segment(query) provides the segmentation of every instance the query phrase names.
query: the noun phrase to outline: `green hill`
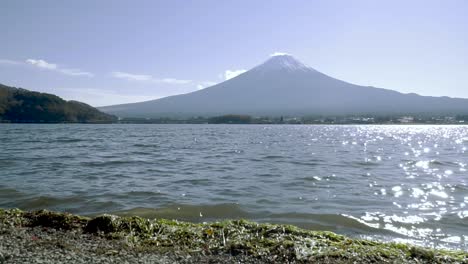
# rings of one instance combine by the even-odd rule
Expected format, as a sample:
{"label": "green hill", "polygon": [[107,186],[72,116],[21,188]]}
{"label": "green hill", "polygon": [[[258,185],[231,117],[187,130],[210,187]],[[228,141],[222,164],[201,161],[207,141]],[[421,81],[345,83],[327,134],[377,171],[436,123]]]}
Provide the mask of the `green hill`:
{"label": "green hill", "polygon": [[66,101],[55,95],[31,91],[20,88],[11,87],[0,84],[0,122],[25,123],[108,123],[114,121],[116,117],[101,112],[95,108],[83,103],[76,101]]}

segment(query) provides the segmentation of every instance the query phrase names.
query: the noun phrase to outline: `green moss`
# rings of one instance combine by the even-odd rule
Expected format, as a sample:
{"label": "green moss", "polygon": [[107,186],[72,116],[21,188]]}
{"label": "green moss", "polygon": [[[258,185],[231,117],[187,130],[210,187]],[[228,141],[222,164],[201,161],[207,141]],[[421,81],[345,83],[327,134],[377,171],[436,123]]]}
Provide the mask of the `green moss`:
{"label": "green moss", "polygon": [[404,244],[375,242],[366,240],[352,239],[329,232],[304,230],[290,225],[283,225],[261,224],[245,220],[237,220],[198,224],[162,219],[151,220],[138,217],[120,217],[109,215],[100,216],[90,219],[68,214],[43,211],[25,213],[18,210],[0,210],[0,221],[15,225],[42,226],[66,230],[75,229],[113,239],[119,239],[135,250],[151,250],[181,252],[188,253],[245,255],[277,262],[305,262],[338,263],[468,263],[468,253],[461,251],[436,250],[410,246]]}
{"label": "green moss", "polygon": [[117,231],[118,227],[117,223],[116,222],[116,217],[109,215],[102,215],[104,216],[99,216],[89,221],[88,222],[85,227],[84,230],[89,233],[97,233],[102,232],[108,234],[106,233],[111,233]]}
{"label": "green moss", "polygon": [[29,220],[29,225],[34,226],[41,226],[54,228],[59,229],[69,230],[79,228],[83,228],[89,220],[88,218],[78,216],[67,213],[63,213],[51,212],[46,210],[43,210],[24,214],[25,218]]}
{"label": "green moss", "polygon": [[428,250],[423,248],[417,247],[411,247],[409,251],[411,257],[419,259],[421,259],[429,261],[434,261],[435,259],[435,252],[432,250]]}
{"label": "green moss", "polygon": [[23,226],[27,221],[24,217],[24,212],[18,209],[14,209],[6,210],[0,209],[0,220],[3,224],[10,225],[19,226]]}

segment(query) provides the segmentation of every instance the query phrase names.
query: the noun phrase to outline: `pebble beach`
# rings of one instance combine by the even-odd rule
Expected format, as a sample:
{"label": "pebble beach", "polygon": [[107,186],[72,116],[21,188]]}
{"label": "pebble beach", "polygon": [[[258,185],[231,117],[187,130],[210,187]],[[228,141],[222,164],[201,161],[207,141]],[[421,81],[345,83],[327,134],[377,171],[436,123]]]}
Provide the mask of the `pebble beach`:
{"label": "pebble beach", "polygon": [[449,251],[415,247],[408,245],[391,243],[387,244],[378,242],[352,239],[329,232],[315,232],[284,225],[260,224],[243,220],[196,224],[163,219],[145,219],[138,217],[120,217],[109,215],[98,216],[93,219],[64,213],[58,213],[46,211],[24,212],[17,209],[0,210],[0,263],[222,263],[468,263],[468,253],[461,251]]}

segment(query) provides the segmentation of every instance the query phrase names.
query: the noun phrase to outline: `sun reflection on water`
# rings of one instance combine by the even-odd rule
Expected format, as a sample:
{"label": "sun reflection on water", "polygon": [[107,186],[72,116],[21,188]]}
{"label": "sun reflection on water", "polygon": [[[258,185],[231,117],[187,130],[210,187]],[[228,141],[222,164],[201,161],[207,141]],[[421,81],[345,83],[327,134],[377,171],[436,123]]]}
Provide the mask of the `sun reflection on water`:
{"label": "sun reflection on water", "polygon": [[[407,238],[394,238],[395,241],[404,241],[415,240],[421,243],[444,247],[441,243],[434,242],[431,238],[438,237],[440,242],[452,244],[468,243],[468,225],[465,233],[456,232],[449,223],[461,223],[467,220],[468,214],[466,207],[468,203],[468,196],[461,196],[462,193],[468,193],[466,167],[468,158],[464,156],[468,140],[466,129],[449,129],[442,127],[426,127],[406,126],[396,129],[390,128],[383,130],[377,131],[375,127],[371,127],[361,130],[366,130],[367,146],[370,147],[375,140],[381,138],[381,134],[406,148],[401,154],[399,166],[406,177],[406,181],[393,185],[382,186],[373,194],[378,196],[387,197],[390,189],[395,213],[391,214],[377,211],[369,211],[360,217],[359,221],[371,227],[388,230],[401,235]],[[376,183],[370,183],[368,187],[373,188]],[[373,137],[373,132],[380,135]],[[369,152],[369,148],[365,150]]]}

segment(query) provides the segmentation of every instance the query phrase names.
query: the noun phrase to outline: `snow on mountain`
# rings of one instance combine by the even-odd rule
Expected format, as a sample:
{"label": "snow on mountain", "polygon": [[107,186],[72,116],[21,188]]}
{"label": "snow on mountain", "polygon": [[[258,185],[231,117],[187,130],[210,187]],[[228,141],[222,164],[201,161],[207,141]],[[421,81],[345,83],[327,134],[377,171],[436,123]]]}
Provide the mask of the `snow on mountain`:
{"label": "snow on mountain", "polygon": [[274,56],[273,56],[268,60],[262,64],[252,69],[254,71],[276,71],[280,70],[291,71],[309,71],[314,70],[294,58],[293,56],[289,55],[276,55]]}

